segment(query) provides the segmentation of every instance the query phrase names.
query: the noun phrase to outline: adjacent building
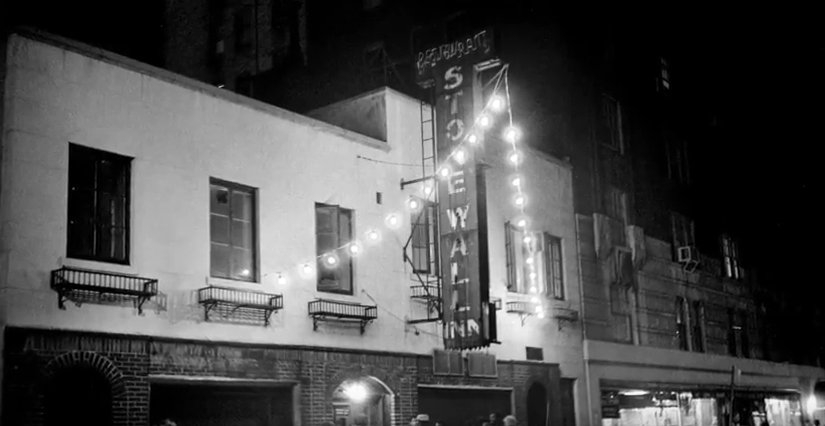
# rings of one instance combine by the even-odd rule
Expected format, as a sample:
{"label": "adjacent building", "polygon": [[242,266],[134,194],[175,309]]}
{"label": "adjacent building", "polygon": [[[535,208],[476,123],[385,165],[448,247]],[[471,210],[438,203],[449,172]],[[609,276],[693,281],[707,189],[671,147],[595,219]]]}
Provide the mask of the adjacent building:
{"label": "adjacent building", "polygon": [[[399,426],[420,412],[451,426],[493,412],[516,415],[523,425],[586,424],[588,398],[580,321],[579,254],[570,164],[539,152],[527,151],[522,166],[539,257],[529,269],[523,253],[524,237],[513,224],[519,211],[510,202],[511,175],[502,149],[491,146],[486,153],[490,297],[500,309],[494,311],[498,343],[478,351],[443,351],[435,225],[445,221],[434,216],[422,159],[426,157],[427,105],[385,87],[304,116],[85,45],[34,31],[17,31],[4,43],[2,145],[0,327],[2,331],[2,424],[154,424],[168,418],[182,424],[318,424]],[[537,273],[535,290],[526,285],[525,274]]]}

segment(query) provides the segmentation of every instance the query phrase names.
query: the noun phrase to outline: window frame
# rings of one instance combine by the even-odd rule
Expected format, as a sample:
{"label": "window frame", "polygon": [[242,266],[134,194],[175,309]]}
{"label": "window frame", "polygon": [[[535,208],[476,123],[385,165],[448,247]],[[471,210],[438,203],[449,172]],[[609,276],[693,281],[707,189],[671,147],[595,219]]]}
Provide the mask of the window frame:
{"label": "window frame", "polygon": [[694,300],[691,304],[690,318],[692,333],[692,351],[703,353],[707,351],[706,347],[705,326],[705,305],[703,301],[699,300]]}
{"label": "window frame", "polygon": [[[549,297],[555,300],[566,300],[565,276],[564,267],[563,239],[547,232],[542,235],[542,242],[544,254],[545,294]],[[553,254],[556,246],[558,253],[557,259]],[[558,269],[557,274],[554,272],[555,266]],[[558,244],[555,246],[551,245],[554,243]]]}
{"label": "window frame", "polygon": [[[67,174],[66,239],[66,254],[67,258],[123,265],[130,265],[131,253],[131,208],[132,162],[133,158],[110,152],[73,143],[69,143],[69,169]],[[104,161],[110,161],[120,166],[124,181],[124,193],[118,196],[124,200],[123,220],[121,228],[123,232],[123,259],[113,257],[103,256],[98,253],[97,243],[101,226],[98,209],[99,198],[102,191],[99,189],[98,172],[99,164]],[[95,175],[93,179],[94,189],[84,188],[79,190],[92,191],[94,200],[93,215],[91,226],[92,236],[94,241],[91,255],[76,253],[72,247],[73,215],[71,210],[73,189],[72,172],[72,156],[83,155],[85,159],[76,161],[90,161],[95,163]],[[110,230],[115,227],[109,226]]]}
{"label": "window frame", "polygon": [[[354,241],[355,229],[355,210],[343,208],[338,205],[333,205],[316,202],[314,206],[315,224],[315,230],[316,274],[316,279],[315,290],[319,292],[351,296],[355,294],[354,257],[347,254],[345,250],[339,250],[344,246]],[[321,282],[324,278],[322,274],[323,266],[323,256],[329,252],[321,253],[318,243],[319,232],[318,211],[319,208],[333,208],[336,212],[337,227],[336,242],[333,244],[337,250],[344,255],[338,255],[339,261],[336,268],[344,267],[345,262],[348,269],[349,279],[349,290],[321,289]],[[349,235],[348,240],[342,243],[340,234],[341,212],[347,212],[349,224]]]}
{"label": "window frame", "polygon": [[671,80],[669,71],[670,65],[666,58],[662,56],[659,59],[659,89],[665,92],[669,92],[671,89]]}
{"label": "window frame", "polygon": [[678,346],[678,349],[686,351],[690,349],[689,322],[687,316],[687,299],[681,296],[677,296],[675,300],[676,318],[676,328],[677,326],[676,334]]}
{"label": "window frame", "polygon": [[[253,187],[212,177],[209,178],[210,197],[210,204],[208,209],[210,218],[210,233],[209,237],[210,245],[210,269],[209,276],[213,278],[244,282],[258,283],[259,260],[258,211],[258,190]],[[232,248],[232,222],[235,218],[232,214],[232,206],[233,192],[238,192],[247,194],[251,197],[250,204],[251,211],[250,214],[251,239],[250,250],[252,251],[251,262],[251,270],[248,278],[233,276],[233,263],[230,250],[229,269],[228,276],[215,275],[212,263],[212,245],[215,244],[212,238],[211,231],[211,224],[213,212],[211,206],[212,186],[222,187],[228,191],[229,207],[229,212],[228,219],[230,224],[228,234],[229,247]]]}
{"label": "window frame", "polygon": [[668,178],[672,181],[682,185],[691,185],[691,180],[690,165],[688,149],[688,143],[685,141],[674,141],[669,139],[665,141],[665,150],[667,159],[666,164],[667,164]]}
{"label": "window frame", "polygon": [[603,145],[623,155],[625,150],[624,143],[621,103],[615,98],[603,92],[601,99],[601,115],[602,123],[607,129],[610,139],[609,141],[601,141]]}
{"label": "window frame", "polygon": [[720,249],[722,257],[722,275],[726,278],[735,280],[739,280],[743,279],[743,270],[739,245],[738,241],[729,235],[726,234],[721,236],[720,241]]}
{"label": "window frame", "polygon": [[[537,282],[535,293],[531,292],[528,272],[529,268],[526,260],[525,253],[526,249],[523,242],[524,234],[520,228],[514,225],[509,221],[505,221],[505,247],[507,288],[508,292],[527,295],[542,295],[547,296],[546,272],[544,263],[545,257],[543,253],[544,246],[543,237],[543,233],[537,232],[531,232],[531,244],[541,249],[534,250],[534,262],[540,262],[540,265],[534,265],[534,272],[536,272]],[[516,251],[516,247],[521,248],[522,252],[520,256]],[[518,279],[519,275],[517,270],[521,269],[521,283]],[[521,240],[514,238],[516,234],[521,235]]]}
{"label": "window frame", "polygon": [[[674,259],[676,259],[676,254],[679,247],[696,246],[695,229],[695,223],[691,218],[683,214],[671,210],[671,233],[674,255]],[[682,237],[685,244],[680,245],[681,242],[678,237]]]}
{"label": "window frame", "polygon": [[[436,227],[437,214],[436,205],[433,201],[426,200],[422,198],[415,198],[421,207],[417,210],[411,213],[411,219],[410,223],[411,233],[410,246],[411,250],[410,257],[410,261],[413,273],[427,275],[435,275],[438,270],[437,225]],[[416,243],[418,234],[417,232],[419,227],[424,227],[424,240],[423,245]],[[417,259],[421,252],[426,253],[426,258],[424,262],[426,269],[418,269],[421,262]],[[419,220],[423,215],[424,223],[420,225]]]}

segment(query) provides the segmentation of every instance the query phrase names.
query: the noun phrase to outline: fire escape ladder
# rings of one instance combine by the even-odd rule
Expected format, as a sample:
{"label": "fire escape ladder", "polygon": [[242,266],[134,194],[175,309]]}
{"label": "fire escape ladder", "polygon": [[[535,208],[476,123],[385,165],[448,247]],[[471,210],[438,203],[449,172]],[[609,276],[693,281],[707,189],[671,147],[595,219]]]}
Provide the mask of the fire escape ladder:
{"label": "fire escape ladder", "polygon": [[[411,286],[410,298],[427,304],[427,318],[407,320],[410,324],[439,321],[441,317],[441,284],[439,267],[437,202],[424,201],[411,225],[411,233],[403,248],[404,260],[409,264],[418,281],[417,285]],[[419,180],[425,182],[429,179],[433,179],[437,165],[436,164],[434,126],[434,113],[432,107],[426,102],[420,102],[421,134],[422,178]],[[416,263],[409,251],[422,248],[413,246],[414,236],[421,231],[423,225],[426,238],[426,268],[421,268],[421,264]],[[437,197],[437,190],[433,184],[434,197]]]}

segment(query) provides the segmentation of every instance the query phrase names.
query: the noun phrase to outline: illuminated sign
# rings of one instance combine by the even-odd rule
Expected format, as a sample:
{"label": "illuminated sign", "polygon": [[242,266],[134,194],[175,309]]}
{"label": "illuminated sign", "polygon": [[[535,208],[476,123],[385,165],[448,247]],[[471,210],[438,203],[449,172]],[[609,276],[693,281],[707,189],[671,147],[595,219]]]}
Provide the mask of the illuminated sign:
{"label": "illuminated sign", "polygon": [[416,77],[417,82],[423,86],[429,86],[441,71],[452,65],[462,65],[470,67],[489,60],[494,59],[493,40],[493,32],[489,29],[485,29],[468,36],[464,37],[430,48],[417,52],[415,57]]}
{"label": "illuminated sign", "polygon": [[439,162],[449,170],[448,176],[441,176],[438,187],[439,201],[440,237],[444,338],[446,349],[470,349],[488,346],[495,337],[495,324],[489,320],[489,279],[488,264],[485,179],[483,170],[477,163],[478,147],[464,146],[460,152],[456,150],[473,126],[475,111],[480,103],[480,84],[475,65],[492,51],[485,30],[473,37],[422,52],[418,55],[419,77],[431,72],[436,96],[436,149]]}

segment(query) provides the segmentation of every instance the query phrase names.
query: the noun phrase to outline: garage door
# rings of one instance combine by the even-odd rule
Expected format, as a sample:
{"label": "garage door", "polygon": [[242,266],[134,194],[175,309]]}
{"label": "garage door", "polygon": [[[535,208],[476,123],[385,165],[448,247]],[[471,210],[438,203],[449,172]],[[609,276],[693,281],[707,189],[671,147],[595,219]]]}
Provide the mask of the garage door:
{"label": "garage door", "polygon": [[153,384],[151,388],[150,411],[151,424],[158,424],[165,419],[170,419],[180,426],[292,426],[292,397],[291,388],[272,388],[214,385]]}
{"label": "garage door", "polygon": [[511,413],[511,390],[491,390],[430,388],[418,387],[418,413],[429,415],[432,425],[435,421],[442,420],[446,426],[464,426],[480,417],[488,418],[490,413],[499,412],[504,416]]}

